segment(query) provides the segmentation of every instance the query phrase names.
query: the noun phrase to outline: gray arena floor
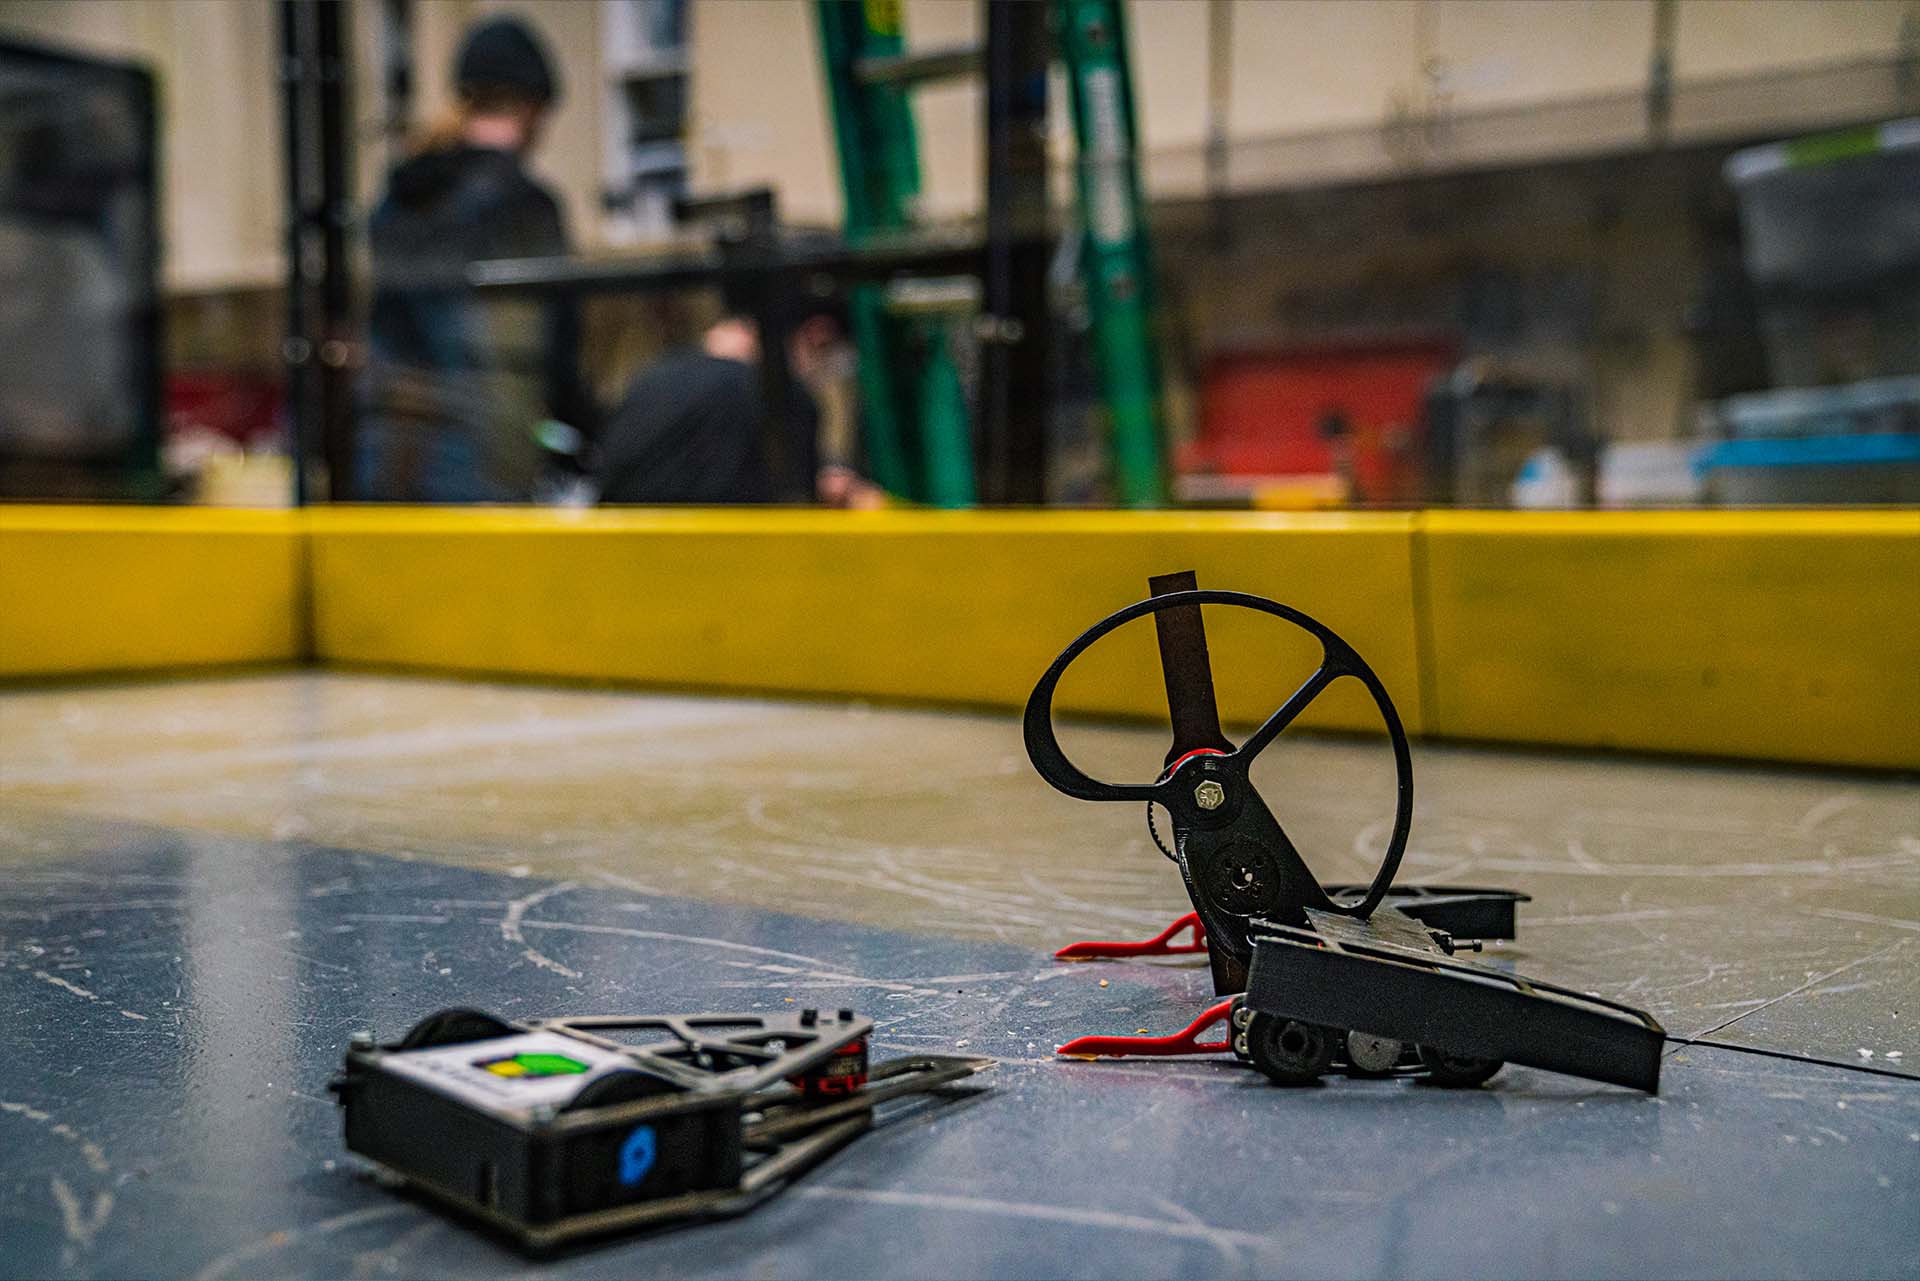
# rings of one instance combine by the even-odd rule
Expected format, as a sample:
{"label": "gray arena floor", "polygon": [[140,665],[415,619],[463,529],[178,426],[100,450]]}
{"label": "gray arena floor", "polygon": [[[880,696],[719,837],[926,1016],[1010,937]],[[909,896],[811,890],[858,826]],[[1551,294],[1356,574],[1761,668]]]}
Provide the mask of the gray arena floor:
{"label": "gray arena floor", "polygon": [[[1658,1099],[1510,1067],[1482,1091],[1445,1092],[1380,1081],[1281,1091],[1233,1063],[1056,1061],[1052,1046],[1080,1032],[1174,1031],[1210,998],[1206,967],[1190,959],[1061,966],[1047,954],[1074,938],[1149,935],[1187,907],[1176,872],[1152,850],[1139,812],[1061,798],[1029,769],[1014,717],[326,674],[273,675],[0,692],[0,987],[9,1029],[0,1092],[0,1276],[764,1275],[768,1276],[1465,1275],[1920,1276],[1920,784],[1884,777],[1430,746],[1416,750],[1417,811],[1402,880],[1511,886],[1529,893],[1517,941],[1491,951],[1527,974],[1645,1006],[1675,1035],[1720,1044],[1671,1046]],[[581,1250],[536,1265],[454,1219],[365,1179],[344,1152],[326,1084],[353,1029],[397,1035],[422,1014],[460,1003],[520,1016],[781,1006],[855,1006],[880,1021],[877,1050],[957,1050],[1001,1059],[976,1093],[883,1127],[747,1218]],[[1365,879],[1378,857],[1392,782],[1380,743],[1324,738],[1291,742],[1256,775],[1272,807],[1325,880]],[[1088,762],[1158,761],[1162,732],[1078,727],[1066,744]]]}

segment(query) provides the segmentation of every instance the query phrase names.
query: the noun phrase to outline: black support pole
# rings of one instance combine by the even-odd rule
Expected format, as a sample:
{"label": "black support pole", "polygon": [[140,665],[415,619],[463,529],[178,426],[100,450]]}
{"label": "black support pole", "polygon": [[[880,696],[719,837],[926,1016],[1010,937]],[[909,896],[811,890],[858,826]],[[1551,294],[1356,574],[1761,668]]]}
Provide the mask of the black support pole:
{"label": "black support pole", "polygon": [[303,506],[309,499],[308,450],[316,430],[313,332],[307,234],[313,184],[303,142],[309,132],[312,41],[310,33],[311,4],[306,0],[281,0],[278,11],[281,40],[280,82],[282,88],[286,210],[285,236],[287,325],[282,350],[287,389],[288,448],[292,469],[292,503]]}
{"label": "black support pole", "polygon": [[321,256],[318,398],[321,453],[327,465],[329,498],[337,501],[353,499],[354,422],[352,400],[354,337],[347,240],[353,217],[350,158],[349,87],[349,57],[344,36],[345,6],[340,0],[314,0],[317,53],[316,118],[319,157],[317,227]]}
{"label": "black support pole", "polygon": [[989,503],[1039,504],[1045,501],[1047,423],[1052,401],[1048,349],[1051,326],[1047,279],[1051,242],[1048,220],[1047,89],[1052,50],[1051,5],[1010,0],[984,0],[987,81],[985,98],[986,242],[983,300],[980,468],[982,498]]}
{"label": "black support pole", "polygon": [[351,334],[351,291],[346,240],[352,217],[349,168],[344,11],[340,0],[282,0],[279,7],[286,182],[287,328],[284,345],[294,505],[304,505],[316,495],[310,467],[316,454],[325,461],[331,497],[349,497],[352,467]]}

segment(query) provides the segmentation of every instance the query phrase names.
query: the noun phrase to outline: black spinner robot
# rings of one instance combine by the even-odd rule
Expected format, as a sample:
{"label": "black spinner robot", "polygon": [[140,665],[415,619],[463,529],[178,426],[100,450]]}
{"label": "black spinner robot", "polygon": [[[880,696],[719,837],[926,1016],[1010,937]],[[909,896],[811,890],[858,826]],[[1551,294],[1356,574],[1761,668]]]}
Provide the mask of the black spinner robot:
{"label": "black spinner robot", "polygon": [[895,1100],[948,1087],[991,1065],[990,1059],[916,1055],[869,1065],[870,1020],[851,1011],[579,1017],[510,1022],[470,1009],[449,1009],[428,1017],[398,1042],[380,1046],[366,1033],[353,1038],[333,1088],[343,1109],[346,1146],[397,1180],[477,1217],[536,1251],[616,1231],[742,1213],[875,1125],[876,1109]]}
{"label": "black spinner robot", "polygon": [[[1464,941],[1514,938],[1516,905],[1527,896],[1503,889],[1393,886],[1409,835],[1413,799],[1410,749],[1400,719],[1381,681],[1354,649],[1322,623],[1287,605],[1246,593],[1199,589],[1191,572],[1153,578],[1151,597],[1110,614],[1067,647],[1039,680],[1025,708],[1024,740],[1035,769],[1057,790],[1082,800],[1142,803],[1162,805],[1172,817],[1173,849],[1161,849],[1178,867],[1195,910],[1144,943],[1077,943],[1056,954],[1070,960],[1206,952],[1219,999],[1177,1035],[1159,1037],[1087,1036],[1058,1047],[1061,1055],[1080,1057],[1233,1053],[1281,1084],[1308,1084],[1333,1071],[1358,1076],[1416,1075],[1441,1085],[1478,1086],[1508,1061],[1657,1093],[1664,1032],[1658,1023],[1638,1009],[1458,958]],[[1328,686],[1347,677],[1366,688],[1384,721],[1397,772],[1397,804],[1384,859],[1370,885],[1320,885],[1249,778],[1253,760]],[[1055,733],[1052,707],[1058,683],[1072,662],[1120,626],[1149,614],[1154,618],[1173,734],[1163,773],[1153,783],[1115,784],[1090,777],[1066,758]],[[1308,632],[1323,649],[1319,667],[1252,734],[1236,745],[1221,732],[1201,606],[1242,608],[1276,616]],[[1220,1023],[1226,1032],[1200,1039]]]}

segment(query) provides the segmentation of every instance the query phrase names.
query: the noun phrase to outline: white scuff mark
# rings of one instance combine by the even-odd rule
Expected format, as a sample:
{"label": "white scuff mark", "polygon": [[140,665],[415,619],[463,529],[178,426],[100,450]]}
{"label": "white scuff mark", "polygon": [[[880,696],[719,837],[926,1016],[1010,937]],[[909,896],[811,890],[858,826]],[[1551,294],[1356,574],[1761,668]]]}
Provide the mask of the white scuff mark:
{"label": "white scuff mark", "polygon": [[1576,837],[1566,840],[1566,849],[1573,862],[1583,870],[1604,875],[1608,872],[1607,866],[1587,852],[1582,841]]}
{"label": "white scuff mark", "polygon": [[1811,806],[1795,825],[1795,833],[1802,836],[1810,835],[1826,820],[1858,803],[1860,796],[1854,792],[1841,792]]}
{"label": "white scuff mark", "polygon": [[1028,872],[1023,872],[1022,880],[1033,893],[1032,897],[1020,900],[1026,906],[1043,900],[1052,910],[1084,917],[1092,916],[1132,925],[1136,923],[1151,927],[1160,925],[1166,918],[1162,912],[1152,909],[1133,909],[1117,908],[1076,897]]}
{"label": "white scuff mark", "polygon": [[91,914],[113,911],[143,911],[177,909],[192,906],[192,900],[181,898],[162,899],[154,898],[137,898],[112,901],[75,901],[38,903],[29,911],[6,914],[9,919],[39,919],[51,916],[82,912]]}
{"label": "white scuff mark", "polygon": [[[780,964],[728,961],[727,965],[781,976],[788,981],[774,982],[719,983],[723,987],[749,987],[774,990],[825,987],[858,986],[922,996],[935,997],[945,995],[942,990],[894,980],[878,979],[826,969],[812,969]],[[527,922],[536,927],[547,923]]]}
{"label": "white scuff mark", "polygon": [[795,961],[814,967],[826,968],[829,963],[819,958],[769,948],[710,937],[628,927],[545,920],[524,920],[518,923],[526,928],[546,929],[693,944]]}
{"label": "white scuff mark", "polygon": [[75,1146],[90,1170],[97,1174],[109,1173],[111,1168],[103,1149],[97,1144],[85,1138],[65,1122],[57,1122],[50,1113],[21,1102],[0,1100],[0,1112],[19,1116],[28,1121],[49,1127],[49,1132]]}
{"label": "white scuff mark", "polygon": [[610,885],[633,892],[657,896],[664,896],[666,891],[618,873],[599,865],[589,865],[588,870],[599,879]]}
{"label": "white scuff mark", "polygon": [[[1155,1196],[1153,1200],[1169,1217],[1203,1230],[1212,1228],[1199,1214],[1165,1197]],[[1216,1247],[1232,1261],[1232,1270],[1246,1270],[1244,1255],[1241,1245],[1231,1242],[1226,1242]],[[1216,1243],[1224,1238],[1215,1238]]]}
{"label": "white scuff mark", "polygon": [[1863,1060],[1870,1060],[1875,1056],[1875,1051],[1865,1047],[1861,1047],[1856,1051]]}
{"label": "white scuff mark", "polygon": [[1457,883],[1460,879],[1472,873],[1479,863],[1476,857],[1462,858],[1438,868],[1430,867],[1441,856],[1425,854],[1409,849],[1402,865],[1412,864],[1418,869],[1405,877],[1405,882],[1412,885]]}
{"label": "white scuff mark", "polygon": [[551,897],[578,887],[576,882],[566,880],[526,896],[509,901],[499,924],[500,933],[504,940],[521,948],[523,957],[537,966],[570,978],[582,978],[580,973],[549,957],[529,944],[524,936],[523,925],[542,923],[524,921],[526,911]]}
{"label": "white scuff mark", "polygon": [[944,933],[991,935],[996,942],[1008,942],[1012,935],[1007,925],[996,921],[970,921],[962,918],[924,917],[916,920],[915,924],[923,928]]}
{"label": "white scuff mark", "polygon": [[[1040,929],[1054,925],[1053,919],[1008,907],[1006,898],[984,897],[978,892],[954,883],[935,881],[931,884],[923,883],[928,879],[900,871],[882,854],[872,868],[854,872],[816,866],[810,869],[810,877],[817,882],[833,882],[846,885],[864,894],[891,893],[932,903],[944,908],[964,908],[992,919],[989,923],[996,933],[1002,933],[1007,925],[1023,925]],[[1030,906],[1027,900],[1020,898],[1019,903]]]}
{"label": "white scuff mark", "polygon": [[1382,855],[1393,824],[1393,819],[1382,819],[1366,825],[1355,836],[1352,845],[1352,853],[1370,861],[1377,861]]}
{"label": "white scuff mark", "polygon": [[932,985],[957,985],[969,983],[979,983],[1023,976],[1021,971],[1003,971],[969,974],[934,976],[921,981],[927,984]]}
{"label": "white scuff mark", "polygon": [[380,731],[315,740],[309,736],[274,744],[247,743],[224,749],[194,753],[190,758],[177,754],[157,754],[145,761],[115,760],[76,767],[54,762],[38,767],[9,765],[8,780],[11,785],[67,785],[95,782],[124,787],[135,781],[165,783],[180,776],[215,777],[224,769],[288,765],[313,769],[337,761],[362,766],[423,756],[448,760],[461,749],[497,747],[503,730],[511,732],[516,749],[547,743],[581,744],[596,738],[630,738],[634,732],[661,733],[677,725],[722,726],[732,723],[757,725],[766,713],[759,705],[725,700],[700,700],[683,708],[663,709],[652,704],[588,717],[553,716],[509,725],[486,721],[454,732],[435,726],[404,732]]}
{"label": "white scuff mark", "polygon": [[90,1001],[95,1001],[99,999],[95,993],[68,980],[54,975],[44,970],[34,970],[34,977]]}
{"label": "white scuff mark", "polygon": [[194,1281],[216,1281],[233,1273],[244,1264],[309,1238],[324,1236],[400,1214],[421,1213],[417,1208],[403,1203],[397,1203],[370,1207],[335,1216],[310,1225],[278,1230],[216,1258],[195,1274]]}
{"label": "white scuff mark", "polygon": [[122,1016],[131,1020],[142,1021],[149,1021],[149,1016],[129,1010],[123,1008],[118,1011]]}
{"label": "white scuff mark", "polygon": [[[96,874],[70,870],[43,869],[17,871],[9,878],[16,883],[74,883],[92,886],[119,887],[160,885],[169,886],[189,886],[195,883],[189,878],[133,873]],[[40,847],[45,851],[51,851],[52,847],[50,843]]]}
{"label": "white scuff mark", "polygon": [[1740,1000],[1699,1004],[1695,1008],[1704,1010],[1713,1009],[1736,1009],[1746,1007],[1755,1007],[1769,1003],[1773,998],[1749,998]]}
{"label": "white scuff mark", "polygon": [[859,1201],[873,1204],[928,1209],[948,1213],[967,1213],[1060,1223],[1111,1231],[1136,1232],[1160,1237],[1201,1241],[1218,1249],[1226,1260],[1233,1261],[1232,1246],[1258,1248],[1274,1245],[1269,1239],[1255,1233],[1179,1219],[1164,1219],[1107,1210],[993,1200],[984,1198],[883,1189],[824,1186],[804,1186],[790,1190],[790,1194],[808,1198]]}
{"label": "white scuff mark", "polygon": [[1920,921],[1888,917],[1836,908],[1815,908],[1806,910],[1808,915],[1863,924],[1869,924],[1920,932]]}
{"label": "white scuff mark", "polygon": [[1904,1056],[1904,1051],[1895,1050],[1886,1052],[1884,1057],[1890,1060],[1901,1060]]}
{"label": "white scuff mark", "polygon": [[103,1150],[94,1142],[87,1140],[70,1126],[63,1123],[56,1123],[50,1128],[50,1132],[76,1146],[90,1170],[97,1174],[107,1174],[111,1168]]}
{"label": "white scuff mark", "polygon": [[1568,915],[1534,918],[1529,918],[1529,924],[1535,926],[1549,926],[1614,924],[1716,916],[1720,914],[1722,909],[1709,906],[1686,908],[1652,908],[1608,913]]}
{"label": "white scuff mark", "polygon": [[367,923],[386,923],[405,924],[409,923],[430,924],[446,924],[453,918],[443,914],[385,914],[363,913],[342,913],[340,919],[344,921]]}
{"label": "white scuff mark", "polygon": [[1694,1038],[1703,1038],[1722,1031],[1727,1027],[1757,1012],[1789,999],[1858,967],[1901,951],[1910,940],[1902,938],[1885,947],[1849,962],[1823,974],[1810,975],[1807,981],[1740,1014],[1694,1033]]}
{"label": "white scuff mark", "polygon": [[1031,973],[1028,977],[1029,984],[1050,981],[1069,976],[1074,972],[1070,967],[1058,964],[1049,969]]}
{"label": "white scuff mark", "polygon": [[357,1281],[372,1277],[381,1272],[391,1273],[397,1271],[401,1260],[445,1228],[447,1222],[438,1218],[429,1218],[424,1222],[406,1230],[386,1246],[362,1252],[355,1257],[352,1275]]}
{"label": "white scuff mark", "polygon": [[[1918,841],[1914,852],[1890,856],[1793,860],[1774,863],[1752,862],[1702,865],[1685,863],[1615,863],[1604,865],[1604,871],[1589,874],[1624,879],[1659,877],[1685,879],[1762,878],[1803,876],[1820,877],[1849,876],[1907,870],[1915,865],[1920,846]],[[1483,858],[1477,861],[1479,870],[1513,873],[1566,874],[1566,862],[1535,858]]]}
{"label": "white scuff mark", "polygon": [[344,974],[353,973],[351,967],[321,960],[304,954],[290,948],[278,947],[271,944],[261,943],[263,949],[279,953],[291,959],[326,970]]}
{"label": "white scuff mark", "polygon": [[64,1233],[70,1241],[84,1249],[90,1248],[93,1238],[105,1225],[112,1212],[114,1198],[111,1190],[102,1190],[94,1195],[91,1209],[83,1215],[79,1198],[61,1177],[55,1176],[51,1179],[51,1190],[61,1212]]}

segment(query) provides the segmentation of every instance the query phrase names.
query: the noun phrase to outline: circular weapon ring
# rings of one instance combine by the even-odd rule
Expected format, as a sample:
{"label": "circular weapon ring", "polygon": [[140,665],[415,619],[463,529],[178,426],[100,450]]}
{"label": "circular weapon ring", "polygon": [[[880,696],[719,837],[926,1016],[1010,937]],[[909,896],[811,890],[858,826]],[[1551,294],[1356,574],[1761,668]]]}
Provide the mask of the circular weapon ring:
{"label": "circular weapon ring", "polygon": [[1395,819],[1383,858],[1365,896],[1355,904],[1335,904],[1334,911],[1362,918],[1369,916],[1389,890],[1404,854],[1411,825],[1413,793],[1410,748],[1400,718],[1380,679],[1351,646],[1323,623],[1294,608],[1257,595],[1226,590],[1188,590],[1153,597],[1122,608],[1089,628],[1060,654],[1035,685],[1024,711],[1023,730],[1028,754],[1038,773],[1057,790],[1081,800],[1168,803],[1174,785],[1172,768],[1153,784],[1115,784],[1089,777],[1067,758],[1054,731],[1052,711],[1057,685],[1069,666],[1095,643],[1128,622],[1172,608],[1207,605],[1238,607],[1274,615],[1310,633],[1322,645],[1322,660],[1312,675],[1237,748],[1216,758],[1244,781],[1253,761],[1328,685],[1343,677],[1355,678],[1366,688],[1380,712],[1391,743],[1397,779]]}

